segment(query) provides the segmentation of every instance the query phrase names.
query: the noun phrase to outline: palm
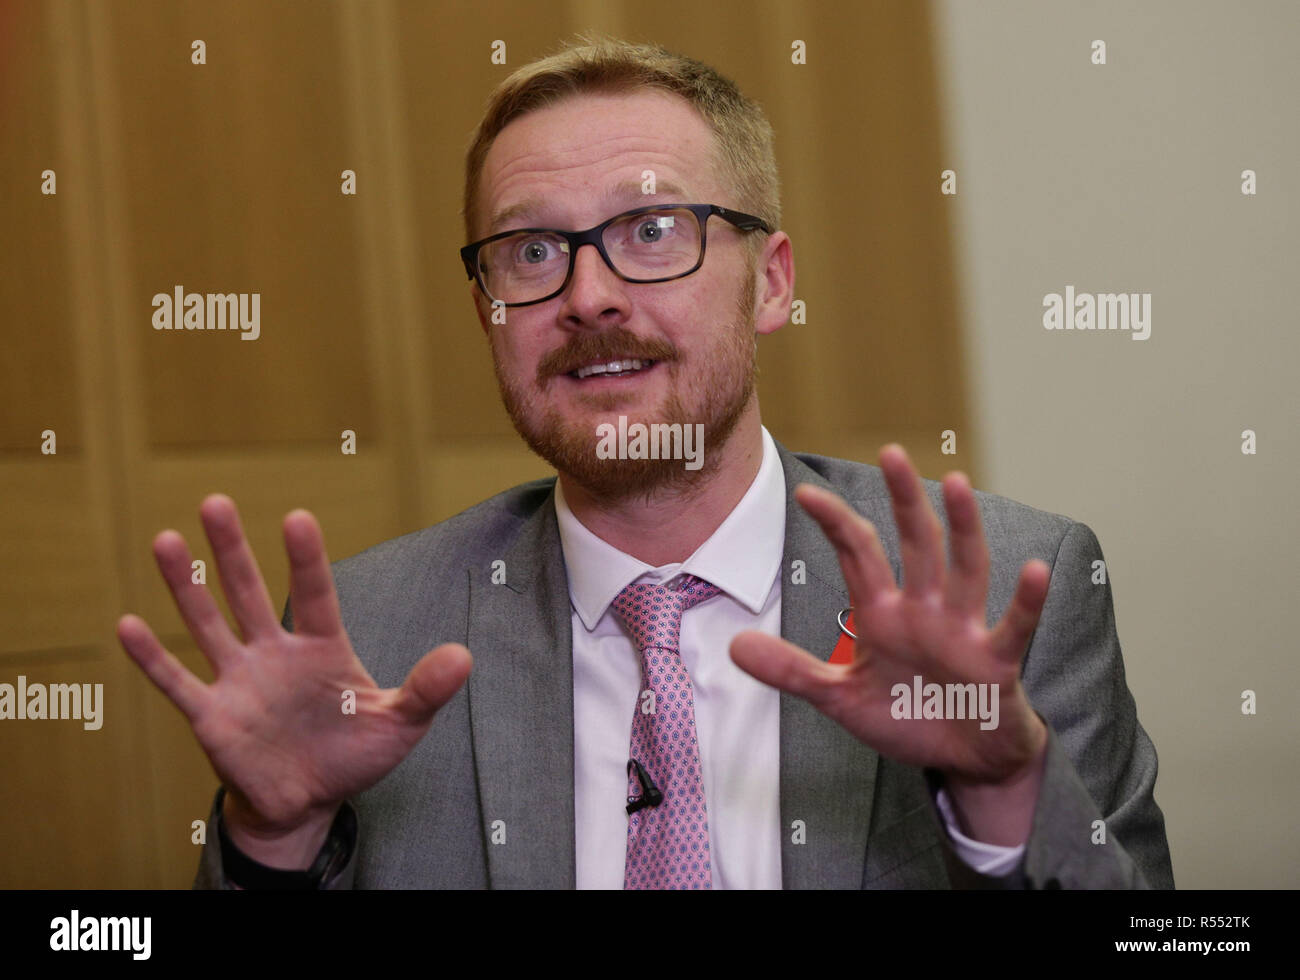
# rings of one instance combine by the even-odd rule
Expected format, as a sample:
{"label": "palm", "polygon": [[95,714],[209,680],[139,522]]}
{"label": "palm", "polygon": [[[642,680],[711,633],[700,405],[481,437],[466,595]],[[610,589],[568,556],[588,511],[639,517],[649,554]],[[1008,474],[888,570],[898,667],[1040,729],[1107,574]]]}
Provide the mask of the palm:
{"label": "palm", "polygon": [[289,633],[280,626],[231,502],[217,496],[206,501],[202,511],[229,603],[244,637],[232,634],[206,587],[189,582],[190,556],[180,535],[165,531],[154,543],[159,565],[190,631],[216,671],[215,682],[205,686],[164,650],[141,619],[124,616],[118,632],[128,653],[185,714],[220,780],[268,827],[291,826],[313,810],[326,809],[374,784],[401,761],[427,730],[435,711],[458,689],[469,669],[465,648],[453,645],[437,648],[417,664],[401,689],[380,690],[355,655],[343,627],[318,525],[310,515],[290,514],[284,526],[291,562],[291,600],[297,632]]}
{"label": "palm", "polygon": [[[252,807],[273,823],[326,801],[343,799],[370,786],[402,759],[425,729],[396,717],[387,699],[357,660],[345,636],[336,639],[300,638],[288,634],[272,649],[251,648],[247,660],[228,669],[211,687],[212,699],[194,721],[194,732],[224,785],[237,786]],[[356,699],[356,715],[343,714],[343,694],[352,690]]]}
{"label": "palm", "polygon": [[[759,679],[805,698],[864,742],[890,758],[975,779],[997,781],[1025,764],[1041,746],[1042,724],[1030,706],[1019,680],[1019,664],[1045,601],[1049,572],[1043,562],[1027,562],[1010,606],[992,631],[983,624],[990,562],[972,490],[962,477],[949,478],[944,486],[951,533],[952,568],[945,562],[942,529],[902,448],[883,450],[881,460],[893,502],[903,559],[904,585],[899,588],[874,528],[836,495],[807,485],[795,495],[835,544],[853,604],[857,638],[852,664],[830,665],[780,638],[757,633],[743,633],[733,641],[732,654],[737,663]],[[918,676],[922,686],[936,684],[946,697],[940,717],[897,717],[892,710],[904,685],[909,706],[916,708],[911,692]],[[973,685],[976,701],[960,718],[948,715],[946,700],[948,685]],[[986,708],[997,693],[997,728],[983,727],[977,710],[979,685],[984,685]]]}
{"label": "palm", "polygon": [[998,660],[992,648],[991,633],[981,622],[897,591],[865,607],[854,607],[858,638],[854,662],[842,671],[828,714],[881,753],[906,763],[975,774],[996,772],[1017,761],[1015,739],[1009,749],[1001,740],[984,737],[978,710],[961,712],[968,717],[900,720],[892,712],[906,688],[906,702],[914,715],[913,692],[915,676],[946,691],[950,685],[997,685],[999,727],[1021,716],[1007,698],[1024,698],[1016,668]]}

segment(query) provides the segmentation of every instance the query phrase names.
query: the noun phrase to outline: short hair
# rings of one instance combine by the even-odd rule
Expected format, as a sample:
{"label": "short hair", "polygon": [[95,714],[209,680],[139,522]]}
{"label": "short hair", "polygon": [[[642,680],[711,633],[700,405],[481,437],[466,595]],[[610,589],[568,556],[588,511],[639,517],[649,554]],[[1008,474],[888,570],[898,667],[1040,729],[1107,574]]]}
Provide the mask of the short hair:
{"label": "short hair", "polygon": [[[482,169],[492,143],[507,124],[525,114],[581,93],[623,93],[639,89],[660,90],[684,98],[708,123],[714,134],[713,163],[723,182],[730,184],[738,198],[732,207],[761,217],[774,231],[780,228],[780,193],[772,127],[759,104],[743,95],[735,83],[704,63],[671,52],[658,45],[638,44],[613,38],[578,36],[577,41],[566,43],[559,52],[520,67],[493,90],[466,156],[465,183],[462,213],[467,241],[473,240],[480,218],[478,199]],[[745,240],[755,256],[765,239],[752,235]]]}

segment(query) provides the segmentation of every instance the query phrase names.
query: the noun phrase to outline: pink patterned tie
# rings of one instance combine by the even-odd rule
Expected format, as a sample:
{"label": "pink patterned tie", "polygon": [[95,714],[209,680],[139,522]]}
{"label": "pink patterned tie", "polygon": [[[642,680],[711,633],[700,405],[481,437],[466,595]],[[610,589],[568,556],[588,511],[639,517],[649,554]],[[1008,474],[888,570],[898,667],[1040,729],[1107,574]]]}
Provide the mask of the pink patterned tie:
{"label": "pink patterned tie", "polygon": [[[614,600],[611,607],[630,634],[641,656],[642,688],[634,708],[629,759],[639,762],[664,797],[658,806],[644,806],[629,814],[624,889],[708,889],[712,886],[707,812],[695,723],[692,684],[679,653],[680,628],[683,611],[722,592],[718,587],[693,576],[684,576],[677,591],[660,584],[630,584]],[[629,774],[629,800],[642,797],[645,791],[634,769]]]}

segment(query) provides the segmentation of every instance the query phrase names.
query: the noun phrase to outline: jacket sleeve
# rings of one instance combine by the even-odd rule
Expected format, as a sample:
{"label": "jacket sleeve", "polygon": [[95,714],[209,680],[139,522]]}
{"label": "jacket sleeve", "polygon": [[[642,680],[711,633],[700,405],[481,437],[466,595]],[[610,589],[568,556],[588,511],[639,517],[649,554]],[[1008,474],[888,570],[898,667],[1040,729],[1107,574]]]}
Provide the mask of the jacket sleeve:
{"label": "jacket sleeve", "polygon": [[1096,537],[1086,525],[1073,522],[1064,534],[1054,562],[1047,600],[1021,672],[1029,702],[1048,725],[1049,735],[1041,789],[1023,859],[1013,873],[1000,879],[978,874],[960,859],[945,836],[942,844],[949,875],[955,887],[996,888],[1172,888],[1174,884],[1163,815],[1153,796],[1158,760],[1152,741],[1138,721],[1134,699],[1128,688],[1115,624],[1109,578],[1093,565],[1103,558]]}
{"label": "jacket sleeve", "polygon": [[[208,830],[200,857],[199,867],[192,887],[196,890],[234,890],[238,888],[225,874],[220,828],[223,793],[220,789],[216,795],[209,815]],[[342,845],[347,850],[347,856],[341,867],[328,873],[319,886],[323,890],[342,890],[353,888],[357,864],[357,819],[355,810],[350,802],[343,802],[343,819],[331,828],[331,834],[338,833],[337,827],[341,825],[347,828]],[[335,862],[343,859],[335,857]]]}

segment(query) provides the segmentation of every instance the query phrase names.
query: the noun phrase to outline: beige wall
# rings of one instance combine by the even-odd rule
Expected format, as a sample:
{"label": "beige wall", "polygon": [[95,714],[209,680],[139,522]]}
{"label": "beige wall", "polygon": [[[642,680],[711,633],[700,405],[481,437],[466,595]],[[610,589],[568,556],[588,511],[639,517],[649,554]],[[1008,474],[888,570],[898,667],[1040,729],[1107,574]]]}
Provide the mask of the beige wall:
{"label": "beige wall", "polygon": [[[1176,881],[1180,887],[1295,887],[1300,884],[1299,676],[1294,625],[1300,401],[1295,388],[1300,349],[1295,285],[1300,259],[1300,192],[1297,188],[1300,7],[1288,0],[1273,2],[973,3],[949,0],[934,6],[950,164],[959,174],[956,219],[962,317],[971,356],[967,366],[987,488],[1084,521],[1097,532],[1113,576],[1117,620],[1132,690],[1162,762],[1156,797],[1166,814]],[[1150,339],[1044,330],[1042,298],[1069,283],[1079,290],[1151,292],[1153,318]],[[1258,196],[1242,196],[1240,173],[1258,172]],[[1257,431],[1258,455],[1241,454],[1241,431]],[[1089,63],[1094,39],[1107,41],[1107,65]],[[1241,692],[1257,692],[1258,715],[1242,716]]]}

